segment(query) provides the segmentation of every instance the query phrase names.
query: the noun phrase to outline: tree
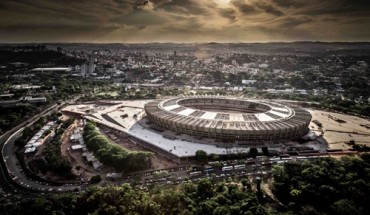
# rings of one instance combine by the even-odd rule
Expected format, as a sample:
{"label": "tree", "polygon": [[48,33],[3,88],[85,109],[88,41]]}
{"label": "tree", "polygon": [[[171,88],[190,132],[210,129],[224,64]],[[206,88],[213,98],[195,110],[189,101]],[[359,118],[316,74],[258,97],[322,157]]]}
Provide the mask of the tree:
{"label": "tree", "polygon": [[219,160],[219,156],[216,154],[213,153],[209,154],[209,159],[213,161],[215,161]]}
{"label": "tree", "polygon": [[195,154],[195,158],[197,161],[201,163],[205,163],[207,160],[207,153],[205,151],[201,150],[197,150]]}
{"label": "tree", "polygon": [[120,146],[112,144],[108,139],[97,130],[95,125],[91,123],[87,123],[84,128],[84,132],[83,137],[86,144],[87,148],[93,152],[98,160],[104,164],[108,166],[114,167],[118,171],[129,172],[141,170],[149,168],[151,164],[151,160],[150,159],[153,154],[149,152],[139,151],[129,151],[125,149]]}
{"label": "tree", "polygon": [[255,157],[258,153],[258,152],[257,148],[253,147],[251,147],[249,153],[250,156]]}
{"label": "tree", "polygon": [[213,185],[211,181],[207,179],[201,179],[198,184],[197,189],[197,195],[203,198],[209,198],[213,196]]}
{"label": "tree", "polygon": [[332,204],[331,209],[338,215],[346,215],[350,214],[355,215],[359,214],[358,215],[362,214],[362,208],[357,206],[353,201],[346,199],[341,199]]}
{"label": "tree", "polygon": [[94,175],[96,176],[92,176],[90,180],[91,183],[98,183],[102,180],[100,175]]}
{"label": "tree", "polygon": [[226,215],[230,214],[230,211],[228,207],[222,206],[217,207],[213,212],[213,215]]}
{"label": "tree", "polygon": [[268,147],[262,147],[262,153],[265,155],[269,155],[269,152]]}
{"label": "tree", "polygon": [[251,185],[248,179],[244,178],[241,180],[241,182],[243,186],[244,187],[248,189],[248,190],[251,189]]}

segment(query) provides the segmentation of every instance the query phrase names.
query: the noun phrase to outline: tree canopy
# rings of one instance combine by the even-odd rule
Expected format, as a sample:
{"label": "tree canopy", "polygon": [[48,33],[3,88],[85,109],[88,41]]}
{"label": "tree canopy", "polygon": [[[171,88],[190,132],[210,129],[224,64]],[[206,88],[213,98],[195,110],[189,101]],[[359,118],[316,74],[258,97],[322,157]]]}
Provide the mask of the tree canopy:
{"label": "tree canopy", "polygon": [[274,192],[280,200],[292,206],[293,210],[297,213],[301,211],[305,211],[307,207],[314,208],[316,212],[331,214],[366,214],[370,209],[369,203],[370,201],[370,162],[366,159],[369,155],[363,155],[364,159],[352,157],[343,157],[339,160],[331,158],[323,159],[311,162],[306,161],[302,163],[294,162],[289,162],[282,166],[275,166],[273,170],[274,181],[273,186]]}
{"label": "tree canopy", "polygon": [[93,123],[89,122],[85,125],[83,136],[85,142],[88,149],[93,152],[99,161],[108,166],[113,167],[119,171],[129,172],[143,170],[149,168],[151,164],[151,160],[150,159],[153,154],[149,152],[139,151],[129,151],[125,149],[120,146],[112,144],[107,138],[98,131],[96,126]]}

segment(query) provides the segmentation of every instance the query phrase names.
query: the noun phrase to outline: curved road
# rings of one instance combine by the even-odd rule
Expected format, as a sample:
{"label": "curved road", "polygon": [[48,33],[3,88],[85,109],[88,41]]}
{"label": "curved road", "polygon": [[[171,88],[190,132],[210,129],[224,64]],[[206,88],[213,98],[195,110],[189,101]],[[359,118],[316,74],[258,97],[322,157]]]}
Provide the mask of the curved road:
{"label": "curved road", "polygon": [[[0,186],[5,193],[15,193],[22,192],[20,193],[39,192],[66,191],[71,191],[82,187],[82,183],[79,185],[71,185],[53,186],[49,184],[31,180],[22,174],[22,169],[18,165],[18,160],[16,156],[13,151],[14,143],[16,139],[20,136],[24,128],[31,125],[38,120],[38,118],[58,109],[62,107],[66,103],[64,102],[58,105],[54,105],[34,116],[27,121],[22,123],[0,136],[0,145],[1,149],[0,160]],[[76,98],[70,101],[76,101],[79,98]]]}

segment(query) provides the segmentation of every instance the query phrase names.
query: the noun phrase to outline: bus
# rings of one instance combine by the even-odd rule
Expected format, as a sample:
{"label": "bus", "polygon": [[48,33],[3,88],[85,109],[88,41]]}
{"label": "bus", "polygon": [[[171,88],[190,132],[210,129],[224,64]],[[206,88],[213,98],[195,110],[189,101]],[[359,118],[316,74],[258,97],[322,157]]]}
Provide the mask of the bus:
{"label": "bus", "polygon": [[245,169],[246,165],[245,167],[245,164],[240,164],[242,165],[235,165],[234,168],[236,170],[240,170]]}
{"label": "bus", "polygon": [[256,162],[255,159],[251,158],[249,158],[244,162],[248,165],[257,163]]}
{"label": "bus", "polygon": [[296,160],[304,160],[308,158],[307,156],[298,156],[297,155]]}
{"label": "bus", "polygon": [[212,168],[206,168],[204,171],[204,173],[208,174],[214,172],[214,169]]}
{"label": "bus", "polygon": [[271,159],[270,157],[270,162],[273,163],[277,163],[281,160],[280,157],[272,157]]}
{"label": "bus", "polygon": [[200,175],[203,173],[200,171],[196,171],[194,172],[190,172],[190,177],[195,177]]}
{"label": "bus", "polygon": [[217,165],[221,164],[220,163],[219,161],[210,161],[212,162],[208,162],[208,165],[212,166]]}
{"label": "bus", "polygon": [[222,166],[222,171],[229,171],[234,169],[234,167],[232,166],[224,166],[223,168]]}

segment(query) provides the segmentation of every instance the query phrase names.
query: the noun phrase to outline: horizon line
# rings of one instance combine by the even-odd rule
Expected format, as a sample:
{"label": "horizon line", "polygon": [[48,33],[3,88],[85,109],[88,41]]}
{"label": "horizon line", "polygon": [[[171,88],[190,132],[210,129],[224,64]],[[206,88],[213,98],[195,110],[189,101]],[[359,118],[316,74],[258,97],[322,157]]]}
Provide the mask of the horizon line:
{"label": "horizon line", "polygon": [[218,42],[214,41],[206,42],[157,42],[61,42],[63,41],[57,42],[8,42],[4,42],[0,41],[0,44],[127,44],[131,45],[140,44],[269,44],[284,43],[288,44],[295,43],[370,43],[370,39],[369,41],[330,41],[310,40],[299,40],[295,41],[272,41],[268,42],[264,41],[244,42]]}

